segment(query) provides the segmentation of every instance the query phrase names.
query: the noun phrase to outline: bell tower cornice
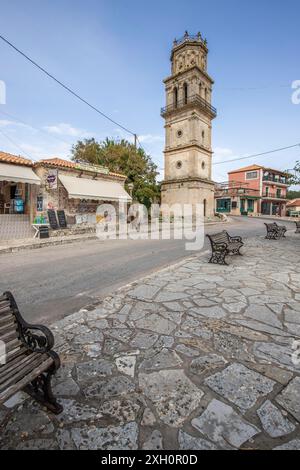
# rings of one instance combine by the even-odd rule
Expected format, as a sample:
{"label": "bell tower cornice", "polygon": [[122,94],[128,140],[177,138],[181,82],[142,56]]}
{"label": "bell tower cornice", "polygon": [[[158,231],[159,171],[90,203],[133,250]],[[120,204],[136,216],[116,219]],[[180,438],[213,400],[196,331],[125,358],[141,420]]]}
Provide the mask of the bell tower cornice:
{"label": "bell tower cornice", "polygon": [[194,65],[194,66],[169,76],[163,80],[163,83],[167,84],[173,81],[178,80],[179,80],[192,71],[202,74],[210,83],[212,85],[214,84],[214,80],[209,76],[209,74],[196,65]]}

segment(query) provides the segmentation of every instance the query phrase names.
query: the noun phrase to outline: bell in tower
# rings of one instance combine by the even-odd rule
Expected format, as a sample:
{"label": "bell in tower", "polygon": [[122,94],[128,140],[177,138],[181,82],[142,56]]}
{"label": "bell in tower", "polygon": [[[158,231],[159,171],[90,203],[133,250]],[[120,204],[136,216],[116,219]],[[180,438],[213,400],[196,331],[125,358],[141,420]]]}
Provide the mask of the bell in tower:
{"label": "bell in tower", "polygon": [[162,184],[162,203],[170,205],[177,204],[203,204],[203,217],[212,217],[214,213],[214,184],[212,180],[212,154],[211,137],[212,121],[216,116],[216,110],[211,104],[212,86],[214,82],[207,72],[207,42],[200,33],[191,37],[186,31],[182,38],[174,41],[171,56],[171,75],[164,80],[166,95],[166,106],[161,110],[161,114],[165,121],[165,148],[164,152],[165,170],[164,180]]}

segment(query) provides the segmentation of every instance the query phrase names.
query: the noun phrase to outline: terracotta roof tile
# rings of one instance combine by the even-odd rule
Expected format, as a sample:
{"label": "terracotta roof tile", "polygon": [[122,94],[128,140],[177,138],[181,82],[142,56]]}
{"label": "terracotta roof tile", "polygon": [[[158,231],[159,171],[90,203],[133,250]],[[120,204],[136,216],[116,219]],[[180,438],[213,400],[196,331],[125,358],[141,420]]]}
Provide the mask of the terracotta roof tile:
{"label": "terracotta roof tile", "polygon": [[248,166],[236,169],[237,170],[233,170],[227,173],[230,173],[228,174],[233,173],[246,171],[257,170],[263,168],[262,166],[258,165],[252,165]]}
{"label": "terracotta roof tile", "polygon": [[[57,167],[64,168],[76,168],[76,163],[72,162],[73,161],[65,160],[57,157],[53,157],[55,158],[43,159],[36,163],[37,165],[40,164],[52,165]],[[107,175],[114,176],[126,179],[125,175],[113,172],[109,172],[109,174]]]}
{"label": "terracotta roof tile", "polygon": [[296,199],[289,201],[287,204],[287,206],[300,206],[300,199]]}
{"label": "terracotta roof tile", "polygon": [[4,152],[0,151],[0,162],[5,163],[9,163],[16,164],[20,165],[33,166],[33,162],[30,160],[23,157],[14,155]]}
{"label": "terracotta roof tile", "polygon": [[37,164],[44,164],[53,165],[58,167],[67,168],[75,168],[75,163],[70,161],[55,157],[56,158],[43,159],[37,162]]}

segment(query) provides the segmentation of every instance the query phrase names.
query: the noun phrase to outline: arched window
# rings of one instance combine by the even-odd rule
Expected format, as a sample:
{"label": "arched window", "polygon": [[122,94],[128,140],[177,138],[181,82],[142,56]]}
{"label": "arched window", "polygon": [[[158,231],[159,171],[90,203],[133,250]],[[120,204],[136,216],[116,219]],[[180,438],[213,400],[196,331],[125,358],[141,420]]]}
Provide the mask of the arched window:
{"label": "arched window", "polygon": [[205,89],[205,101],[207,101],[208,95],[208,91],[206,87]]}
{"label": "arched window", "polygon": [[205,198],[203,201],[203,213],[204,217],[206,217],[207,207],[207,201]]}
{"label": "arched window", "polygon": [[185,82],[184,87],[184,104],[187,104],[188,102],[188,86]]}
{"label": "arched window", "polygon": [[201,99],[202,97],[203,91],[203,87],[201,82],[200,81],[199,88],[199,92]]}
{"label": "arched window", "polygon": [[177,108],[178,104],[178,90],[176,86],[174,89],[174,107]]}

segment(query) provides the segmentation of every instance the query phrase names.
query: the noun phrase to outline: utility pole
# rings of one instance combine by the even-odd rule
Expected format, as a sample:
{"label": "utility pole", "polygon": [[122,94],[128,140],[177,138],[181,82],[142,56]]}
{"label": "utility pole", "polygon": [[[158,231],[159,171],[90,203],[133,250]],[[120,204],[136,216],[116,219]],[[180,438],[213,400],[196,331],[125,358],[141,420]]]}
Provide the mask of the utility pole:
{"label": "utility pole", "polygon": [[137,134],[134,134],[134,143],[136,150],[137,148]]}

